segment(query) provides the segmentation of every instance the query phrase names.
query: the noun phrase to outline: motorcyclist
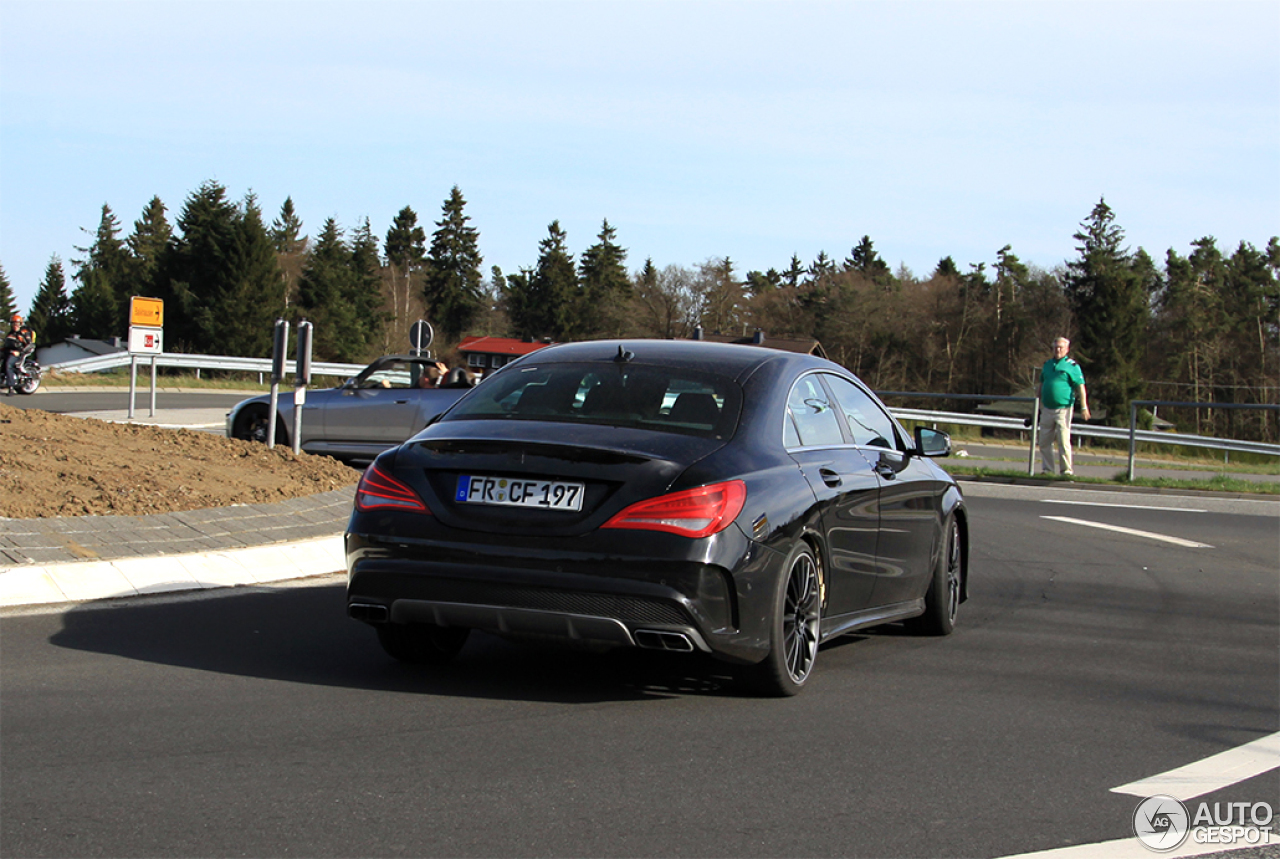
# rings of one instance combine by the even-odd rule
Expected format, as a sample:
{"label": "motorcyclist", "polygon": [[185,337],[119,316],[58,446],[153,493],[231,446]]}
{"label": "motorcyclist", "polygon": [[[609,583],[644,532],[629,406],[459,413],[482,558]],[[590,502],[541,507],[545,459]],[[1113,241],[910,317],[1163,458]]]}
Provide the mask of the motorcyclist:
{"label": "motorcyclist", "polygon": [[5,375],[5,395],[12,395],[16,383],[16,369],[25,356],[34,348],[35,335],[32,329],[25,323],[20,313],[14,313],[11,318],[11,326],[4,339],[0,354]]}

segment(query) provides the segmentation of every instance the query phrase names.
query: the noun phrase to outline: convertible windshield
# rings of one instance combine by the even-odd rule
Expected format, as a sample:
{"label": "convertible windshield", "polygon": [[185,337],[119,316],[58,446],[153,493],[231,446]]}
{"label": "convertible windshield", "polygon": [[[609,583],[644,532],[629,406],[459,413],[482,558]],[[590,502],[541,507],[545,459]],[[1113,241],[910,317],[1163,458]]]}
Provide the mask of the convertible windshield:
{"label": "convertible windshield", "polygon": [[560,363],[511,368],[487,380],[443,419],[447,420],[502,419],[581,422],[646,429],[729,439],[736,426],[741,399],[740,388],[730,379],[697,371],[642,364],[619,364],[611,363]]}

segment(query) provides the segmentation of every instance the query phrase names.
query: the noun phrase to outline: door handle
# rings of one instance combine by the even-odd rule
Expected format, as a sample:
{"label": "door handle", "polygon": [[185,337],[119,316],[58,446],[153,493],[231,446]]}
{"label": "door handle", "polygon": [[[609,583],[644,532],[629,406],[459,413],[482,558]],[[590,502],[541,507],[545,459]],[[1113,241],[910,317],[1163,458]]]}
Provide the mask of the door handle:
{"label": "door handle", "polygon": [[891,480],[895,479],[897,473],[891,465],[882,461],[876,464],[874,468],[876,473],[887,480]]}
{"label": "door handle", "polygon": [[819,473],[826,485],[833,488],[839,487],[842,483],[842,479],[838,473],[828,468],[820,468]]}

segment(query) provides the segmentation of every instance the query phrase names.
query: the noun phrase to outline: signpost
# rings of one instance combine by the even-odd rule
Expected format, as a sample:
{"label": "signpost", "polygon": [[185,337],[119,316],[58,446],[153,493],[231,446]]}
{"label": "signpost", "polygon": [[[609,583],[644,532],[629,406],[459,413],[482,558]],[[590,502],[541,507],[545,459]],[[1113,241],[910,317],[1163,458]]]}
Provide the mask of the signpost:
{"label": "signpost", "polygon": [[430,354],[427,350],[433,341],[434,335],[432,326],[424,320],[420,319],[411,326],[410,333],[410,343],[415,356],[425,355],[430,358]]}
{"label": "signpost", "polygon": [[306,395],[306,387],[311,381],[313,330],[313,324],[305,319],[298,326],[295,378],[295,391],[293,417],[293,451],[295,455],[301,452],[301,435],[302,413]]}
{"label": "signpost", "polygon": [[131,373],[128,414],[129,420],[134,417],[135,406],[137,363],[139,355],[150,355],[150,416],[155,417],[156,383],[156,356],[163,352],[163,303],[161,299],[133,296],[130,303],[130,322],[128,348],[131,358]]}
{"label": "signpost", "polygon": [[279,387],[286,374],[285,370],[287,359],[289,324],[287,320],[280,318],[275,321],[268,419],[266,434],[268,448],[273,449],[275,445]]}

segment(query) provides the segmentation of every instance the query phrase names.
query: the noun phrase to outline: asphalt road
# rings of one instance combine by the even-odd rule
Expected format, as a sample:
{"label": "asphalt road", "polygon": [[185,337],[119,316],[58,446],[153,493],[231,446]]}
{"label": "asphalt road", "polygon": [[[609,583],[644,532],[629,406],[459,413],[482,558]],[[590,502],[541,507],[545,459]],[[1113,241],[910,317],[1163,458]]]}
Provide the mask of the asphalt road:
{"label": "asphalt road", "polygon": [[[370,629],[344,618],[342,582],[0,618],[0,852],[7,856],[996,856],[1133,837],[1129,822],[1138,799],[1110,791],[1280,730],[1280,520],[1275,502],[1219,501],[977,485],[968,487],[973,520],[973,589],[955,636],[917,639],[889,628],[840,640],[822,649],[812,686],[796,699],[764,700],[742,695],[724,668],[689,657],[635,652],[596,654],[523,646],[476,634],[454,666],[436,671],[404,668],[383,656]],[[1274,769],[1201,798],[1280,804],[1280,777]],[[1112,524],[1208,544],[1200,549],[1045,517]],[[1053,505],[1037,499],[1065,496],[1124,506]],[[1181,510],[1140,510],[1145,502]]]}

